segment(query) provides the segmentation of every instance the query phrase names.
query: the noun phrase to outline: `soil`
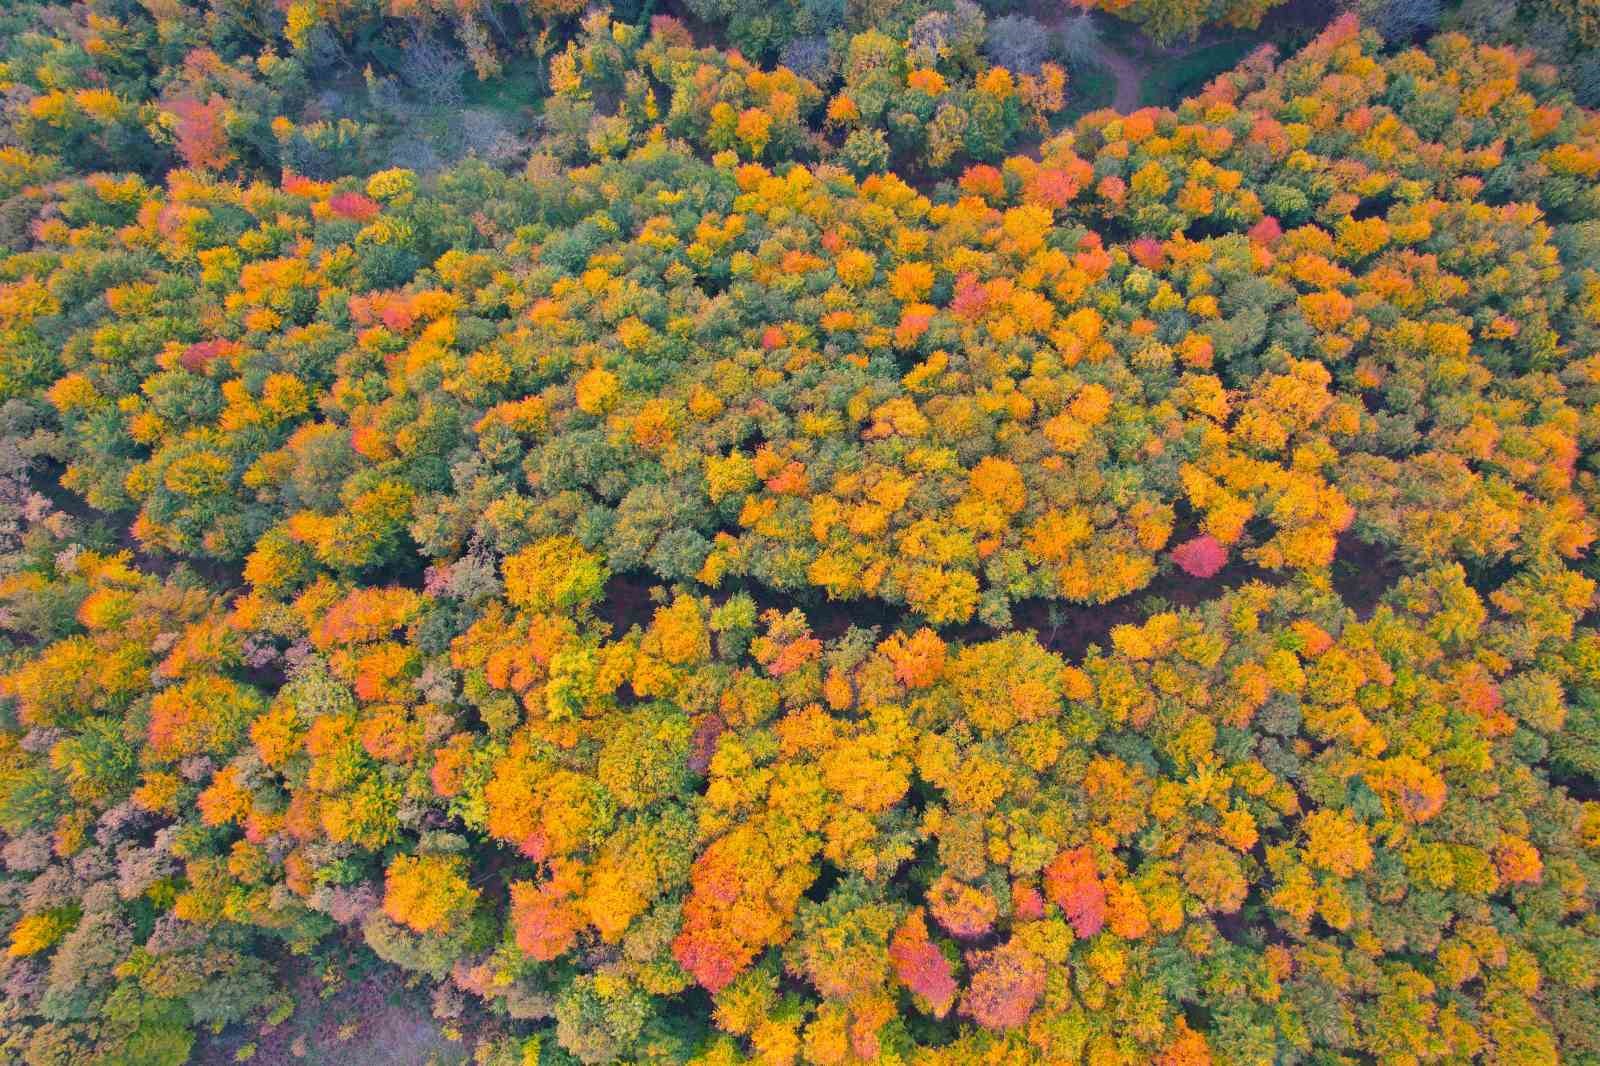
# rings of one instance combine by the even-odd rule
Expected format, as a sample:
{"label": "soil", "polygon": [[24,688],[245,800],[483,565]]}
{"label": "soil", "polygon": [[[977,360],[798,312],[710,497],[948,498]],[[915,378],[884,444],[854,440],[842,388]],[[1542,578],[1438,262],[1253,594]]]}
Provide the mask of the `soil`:
{"label": "soil", "polygon": [[1139,109],[1141,90],[1145,68],[1126,55],[1105,47],[1100,54],[1100,62],[1116,81],[1116,90],[1111,106],[1115,110],[1125,115]]}
{"label": "soil", "polygon": [[53,509],[67,515],[81,529],[99,526],[114,533],[116,550],[130,552],[136,568],[164,579],[182,565],[204,579],[211,590],[226,593],[244,588],[241,563],[209,557],[180,559],[167,554],[150,552],[132,533],[135,515],[131,512],[102,512],[90,507],[83,498],[59,484],[66,467],[56,462],[41,461],[35,464],[30,474],[30,488],[49,500]]}
{"label": "soil", "polygon": [[612,625],[612,637],[622,637],[633,627],[647,628],[653,618],[657,605],[650,595],[651,588],[657,583],[647,575],[626,573],[613,575],[605,585],[603,598],[596,611],[599,619]]}
{"label": "soil", "polygon": [[[427,995],[406,985],[404,972],[386,965],[365,976],[351,977],[333,992],[301,958],[285,961],[285,985],[294,999],[295,1013],[278,1025],[255,1028],[231,1027],[218,1036],[201,1035],[190,1060],[196,1066],[223,1066],[246,1060],[254,1066],[456,1066],[470,1060],[470,1041],[450,1041],[432,1015]],[[484,1019],[462,1020],[462,1030],[481,1031]],[[240,1061],[238,1053],[253,1044],[253,1054]]]}
{"label": "soil", "polygon": [[1405,572],[1400,560],[1385,548],[1363,542],[1347,531],[1339,538],[1332,570],[1333,584],[1342,601],[1363,621],[1370,617],[1381,599]]}
{"label": "soil", "polygon": [[[1258,29],[1245,33],[1219,28],[1164,46],[1157,44],[1142,32],[1136,31],[1126,37],[1124,48],[1114,47],[1102,40],[1096,59],[1117,85],[1110,108],[1125,115],[1141,108],[1142,87],[1153,65],[1181,60],[1192,53],[1229,39],[1245,38],[1278,44],[1281,52],[1292,51],[1309,40],[1326,25],[1331,16],[1327,0],[1288,0],[1269,10]],[[1081,17],[1076,7],[1059,4],[1058,0],[1040,0],[1032,5],[1031,15],[1054,30],[1070,18]],[[1102,19],[1102,27],[1113,17],[1096,15]]]}
{"label": "soil", "polygon": [[[1126,115],[1139,108],[1142,85],[1147,67],[1144,61],[1119,51],[1102,41],[1095,59],[1114,79],[1116,86],[1110,108]],[[1029,14],[1055,34],[1068,20],[1084,17],[1076,6],[1061,4],[1055,0],[1039,0],[1030,5]]]}
{"label": "soil", "polygon": [[[1157,605],[1162,609],[1193,607],[1255,580],[1272,585],[1283,583],[1286,577],[1240,560],[1235,560],[1209,579],[1192,577],[1175,568],[1160,575],[1146,588],[1107,604],[1079,604],[1044,598],[1020,600],[1012,606],[1012,627],[1003,629],[977,621],[940,629],[945,639],[972,642],[991,640],[1013,631],[1030,632],[1047,648],[1074,662],[1081,659],[1092,644],[1108,649],[1110,630],[1119,625],[1143,622]],[[875,629],[882,635],[903,627],[915,628],[927,624],[905,607],[877,600],[837,601],[813,594],[790,595],[759,586],[724,589],[711,597],[720,604],[741,590],[755,599],[759,611],[800,609],[806,614],[813,636],[825,641],[835,639],[852,627]],[[657,605],[650,591],[662,583],[649,573],[631,572],[611,577],[597,615],[613,626],[613,635],[620,637],[633,626],[648,628]],[[1382,588],[1371,594],[1374,604]]]}

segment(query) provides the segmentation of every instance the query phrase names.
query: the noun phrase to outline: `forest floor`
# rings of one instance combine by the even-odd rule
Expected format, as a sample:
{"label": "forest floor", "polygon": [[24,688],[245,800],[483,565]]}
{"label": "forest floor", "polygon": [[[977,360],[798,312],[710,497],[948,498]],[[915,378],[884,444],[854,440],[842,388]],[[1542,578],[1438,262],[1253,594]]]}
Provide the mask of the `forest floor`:
{"label": "forest floor", "polygon": [[1137,109],[1141,102],[1141,91],[1146,72],[1141,65],[1123,53],[1107,48],[1101,51],[1098,59],[1115,80],[1116,88],[1110,107],[1125,115]]}
{"label": "forest floor", "polygon": [[294,1014],[280,1024],[253,1029],[234,1025],[218,1035],[203,1034],[190,1060],[196,1066],[223,1066],[248,1061],[253,1066],[466,1066],[471,1057],[471,1041],[451,1040],[431,1013],[427,994],[409,983],[397,968],[375,966],[375,960],[357,950],[322,968],[312,965],[287,965],[284,973],[295,1002]]}
{"label": "forest floor", "polygon": [[[969,643],[998,639],[1012,630],[1033,633],[1043,646],[1073,663],[1083,660],[1091,646],[1109,651],[1111,630],[1120,625],[1142,623],[1150,614],[1199,606],[1252,582],[1276,586],[1291,580],[1286,572],[1266,570],[1234,554],[1224,568],[1208,578],[1190,576],[1175,566],[1164,567],[1146,587],[1104,605],[1029,597],[1012,603],[1010,626],[1001,628],[976,619],[939,628],[942,638]],[[852,627],[876,630],[880,639],[897,630],[916,628],[924,623],[904,605],[878,600],[831,600],[814,588],[790,593],[753,585],[727,586],[711,597],[719,605],[739,590],[750,595],[760,612],[803,610],[813,636],[825,640],[836,639]],[[1405,572],[1400,560],[1382,546],[1365,543],[1349,532],[1340,537],[1331,576],[1335,589],[1360,620],[1369,619],[1383,596]],[[633,627],[647,628],[667,596],[666,583],[647,571],[629,571],[611,576],[597,614],[619,638]],[[1174,543],[1185,539],[1196,527],[1173,537]]]}
{"label": "forest floor", "polygon": [[1331,15],[1325,0],[1291,0],[1273,9],[1255,30],[1221,30],[1202,34],[1194,39],[1162,46],[1123,19],[1097,14],[1085,16],[1063,10],[1058,0],[1037,0],[1030,13],[1056,34],[1064,36],[1071,19],[1093,18],[1095,44],[1090,55],[1072,66],[1070,118],[1102,106],[1126,114],[1145,106],[1172,107],[1203,89],[1212,79],[1229,70],[1262,45],[1274,45],[1282,55],[1299,49],[1321,30]]}

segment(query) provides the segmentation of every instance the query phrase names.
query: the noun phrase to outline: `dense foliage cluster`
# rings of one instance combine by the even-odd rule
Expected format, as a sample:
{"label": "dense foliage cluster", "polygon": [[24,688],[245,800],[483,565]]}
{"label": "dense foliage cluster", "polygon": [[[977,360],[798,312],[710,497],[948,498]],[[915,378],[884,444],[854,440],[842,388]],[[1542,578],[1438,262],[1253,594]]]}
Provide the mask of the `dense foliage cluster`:
{"label": "dense foliage cluster", "polygon": [[[1448,34],[1399,50],[1345,18],[1282,64],[1260,54],[1175,110],[1095,111],[1030,154],[1005,154],[1062,106],[1061,72],[992,66],[972,43],[920,52],[917,34],[863,30],[817,78],[697,46],[673,19],[648,28],[595,15],[549,60],[546,129],[521,174],[470,161],[437,175],[287,171],[228,101],[90,88],[126,28],[145,17],[216,35],[252,25],[242,9],[157,4],[72,46],[34,36],[18,145],[0,149],[0,621],[9,637],[0,671],[0,1063],[183,1063],[201,1032],[282,1022],[294,959],[344,937],[429,984],[441,1015],[496,1018],[482,1063],[1065,1063],[1600,1062],[1600,632],[1593,624],[1600,443],[1600,124],[1531,53]],[[369,18],[454,18],[455,34],[522,40],[507,3],[399,12],[294,2],[283,33],[358,37]],[[1106,623],[1087,648],[1057,648],[1023,621],[1089,605]],[[175,115],[180,169],[118,153],[162,150],[148,108]],[[1223,18],[1259,18],[1258,4],[1209,5]]]}
{"label": "dense foliage cluster", "polygon": [[1006,150],[1025,135],[1048,133],[1050,117],[1065,105],[1066,73],[1057,65],[1042,62],[1029,73],[987,63],[976,50],[977,36],[943,41],[898,40],[874,30],[850,38],[838,90],[824,105],[820,86],[785,67],[763,72],[734,54],[695,46],[681,22],[657,16],[647,40],[641,30],[597,15],[585,20],[583,33],[552,61],[552,96],[541,151],[568,162],[605,159],[664,136],[684,140],[704,154],[731,152],[743,160],[836,160],[861,175],[893,165],[898,172],[940,173],[974,160],[1000,162]]}
{"label": "dense foliage cluster", "polygon": [[[547,28],[539,33],[529,57],[552,92],[536,132],[519,140],[488,111],[467,110],[482,134],[452,141],[455,148],[494,161],[532,151],[565,159],[608,157],[664,133],[706,151],[734,150],[746,158],[806,159],[837,155],[861,173],[893,164],[919,172],[946,170],[973,160],[997,162],[1014,142],[1048,133],[1048,117],[1063,107],[1066,77],[1061,67],[1033,58],[996,59],[985,48],[985,15],[969,0],[958,0],[955,14],[936,12],[899,37],[877,28],[788,54],[793,66],[757,67],[737,53],[695,47],[681,21],[657,15],[648,28],[613,20],[603,11],[586,16],[563,51]],[[436,35],[446,30],[422,14],[389,22],[384,33],[365,44],[347,43],[319,23],[323,50],[291,41],[241,42],[183,4],[153,20],[92,13],[49,8],[60,35],[18,28],[0,68],[14,138],[69,171],[130,170],[153,177],[173,165],[274,180],[281,169],[317,179],[369,174],[427,130],[429,106],[460,112],[468,68]],[[501,62],[475,59],[478,85],[494,85]]]}

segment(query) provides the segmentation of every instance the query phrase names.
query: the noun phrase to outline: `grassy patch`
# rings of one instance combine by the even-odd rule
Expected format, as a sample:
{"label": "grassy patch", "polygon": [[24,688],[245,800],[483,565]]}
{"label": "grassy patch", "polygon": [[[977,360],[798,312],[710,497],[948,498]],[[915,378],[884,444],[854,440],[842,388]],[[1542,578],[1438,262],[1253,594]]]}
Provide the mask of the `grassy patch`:
{"label": "grassy patch", "polygon": [[540,60],[530,56],[519,56],[507,63],[498,75],[485,81],[469,75],[464,84],[465,103],[470,107],[484,108],[515,114],[526,108],[541,111],[546,94],[547,81]]}
{"label": "grassy patch", "polygon": [[1096,20],[1102,42],[1107,46],[1124,54],[1137,55],[1141,52],[1144,40],[1140,28],[1132,22],[1115,16],[1105,15]]}
{"label": "grassy patch", "polygon": [[1111,106],[1116,93],[1116,79],[1104,67],[1097,65],[1074,69],[1069,77],[1066,107],[1055,123],[1058,127],[1069,125],[1083,115],[1099,109]]}
{"label": "grassy patch", "polygon": [[1141,86],[1141,104],[1148,106],[1172,106],[1203,88],[1211,79],[1235,66],[1260,43],[1254,38],[1241,38],[1209,45],[1179,56],[1165,57],[1151,63]]}

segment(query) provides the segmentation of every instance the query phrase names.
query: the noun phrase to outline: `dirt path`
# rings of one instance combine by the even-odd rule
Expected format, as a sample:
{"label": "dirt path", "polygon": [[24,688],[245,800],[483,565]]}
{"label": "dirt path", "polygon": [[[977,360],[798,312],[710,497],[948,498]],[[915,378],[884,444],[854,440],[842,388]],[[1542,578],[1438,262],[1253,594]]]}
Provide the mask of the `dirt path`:
{"label": "dirt path", "polygon": [[[1115,81],[1115,89],[1109,107],[1125,115],[1139,108],[1145,71],[1144,63],[1112,46],[1098,30],[1091,28],[1089,34],[1094,43],[1092,56],[1083,56],[1086,60],[1103,68]],[[1084,13],[1070,5],[1062,4],[1057,0],[1032,0],[1028,11],[1052,35],[1061,35],[1063,40],[1072,33],[1072,25],[1104,26],[1104,17]]]}
{"label": "dirt path", "polygon": [[1099,58],[1104,67],[1115,78],[1116,90],[1110,106],[1115,110],[1126,115],[1140,107],[1140,94],[1143,78],[1143,71],[1138,63],[1124,54],[1108,48],[1100,50]]}

